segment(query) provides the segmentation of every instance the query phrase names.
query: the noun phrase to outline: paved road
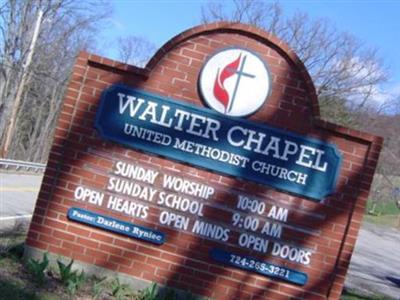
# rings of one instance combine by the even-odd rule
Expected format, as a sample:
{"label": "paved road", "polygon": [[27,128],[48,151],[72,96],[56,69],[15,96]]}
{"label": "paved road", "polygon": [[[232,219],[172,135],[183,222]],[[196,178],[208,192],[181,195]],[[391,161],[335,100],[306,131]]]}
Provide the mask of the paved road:
{"label": "paved road", "polygon": [[393,229],[384,227],[380,227],[366,223],[364,223],[359,235],[356,245],[355,251],[352,258],[345,284],[347,288],[353,288],[369,294],[375,292],[383,294],[397,300],[400,300],[400,231]]}
{"label": "paved road", "polygon": [[4,173],[0,173],[0,190],[1,194],[0,205],[0,217],[14,216],[19,215],[27,215],[32,214],[37,195],[39,190],[42,179],[42,175],[24,175]]}
{"label": "paved road", "polygon": [[35,203],[42,179],[42,175],[30,175],[16,174],[0,172],[0,233],[8,230],[16,225],[22,224],[23,225],[29,221],[34,209]]}
{"label": "paved road", "polygon": [[[386,228],[379,227],[369,224],[364,224],[359,236],[346,280],[346,287],[356,289],[366,293],[378,292],[387,295],[393,299],[400,300],[400,231]],[[22,216],[31,215],[33,211],[35,202],[42,178],[40,175],[20,175],[5,173],[0,173],[0,232],[5,223],[15,220],[12,218],[17,215]]]}

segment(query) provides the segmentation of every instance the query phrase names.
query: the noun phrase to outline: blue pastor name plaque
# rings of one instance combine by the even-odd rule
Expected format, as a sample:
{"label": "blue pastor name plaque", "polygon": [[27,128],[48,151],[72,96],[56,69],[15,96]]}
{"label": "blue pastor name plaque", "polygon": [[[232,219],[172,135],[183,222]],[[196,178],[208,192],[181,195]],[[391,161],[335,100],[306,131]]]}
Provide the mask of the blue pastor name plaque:
{"label": "blue pastor name plaque", "polygon": [[78,208],[73,207],[68,210],[68,219],[72,220],[116,233],[155,244],[160,245],[165,242],[165,235],[164,233],[123,221],[110,217],[99,214],[86,210]]}
{"label": "blue pastor name plaque", "polygon": [[122,145],[152,153],[224,174],[249,180],[319,201],[334,191],[341,163],[341,156],[335,145],[273,127],[239,118],[226,116],[212,110],[191,105],[121,85],[114,85],[103,92],[96,118],[95,126],[102,138]]}
{"label": "blue pastor name plaque", "polygon": [[220,249],[215,248],[210,251],[210,257],[215,260],[223,264],[232,266],[241,269],[257,273],[264,276],[276,278],[299,285],[305,285],[308,280],[308,274],[294,270],[281,266],[276,265],[247,256],[240,255],[228,252]]}

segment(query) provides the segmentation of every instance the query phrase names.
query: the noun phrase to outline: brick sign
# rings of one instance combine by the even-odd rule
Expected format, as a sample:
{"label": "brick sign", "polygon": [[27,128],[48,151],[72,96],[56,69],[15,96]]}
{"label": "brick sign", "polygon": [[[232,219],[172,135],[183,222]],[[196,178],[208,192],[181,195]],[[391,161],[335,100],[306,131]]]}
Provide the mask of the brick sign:
{"label": "brick sign", "polygon": [[152,282],[216,299],[339,299],[362,218],[382,142],[381,138],[328,123],[320,119],[315,89],[308,73],[296,55],[275,37],[256,28],[239,24],[216,23],[191,29],[175,37],[158,51],[145,68],[138,68],[87,53],[81,53],[76,61],[58,121],[53,144],[26,244],[26,256],[39,256],[43,252],[75,259],[83,269],[113,272],[130,279],[135,286],[142,287]]}

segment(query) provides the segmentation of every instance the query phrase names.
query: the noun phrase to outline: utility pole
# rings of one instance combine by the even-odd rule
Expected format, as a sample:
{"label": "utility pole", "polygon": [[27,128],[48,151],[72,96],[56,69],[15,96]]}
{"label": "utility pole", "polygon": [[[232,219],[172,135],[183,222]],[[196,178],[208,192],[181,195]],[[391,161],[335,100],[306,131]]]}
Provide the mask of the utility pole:
{"label": "utility pole", "polygon": [[14,132],[17,115],[22,97],[24,88],[28,74],[29,69],[35,49],[37,40],[39,33],[42,20],[43,16],[43,9],[39,8],[35,26],[32,38],[25,63],[23,65],[23,71],[21,79],[17,89],[17,91],[14,103],[12,110],[11,117],[8,123],[7,129],[5,135],[5,141],[2,149],[0,155],[1,157],[5,158],[7,157],[12,138]]}

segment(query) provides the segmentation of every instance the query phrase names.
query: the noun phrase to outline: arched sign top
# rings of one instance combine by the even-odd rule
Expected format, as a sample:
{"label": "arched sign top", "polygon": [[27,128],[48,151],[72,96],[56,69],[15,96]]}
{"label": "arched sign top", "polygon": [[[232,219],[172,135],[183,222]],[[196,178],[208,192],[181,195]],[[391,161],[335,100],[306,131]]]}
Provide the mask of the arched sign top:
{"label": "arched sign top", "polygon": [[188,40],[203,35],[207,35],[215,33],[230,33],[242,35],[252,38],[263,44],[267,45],[280,53],[285,60],[298,71],[300,72],[311,104],[311,110],[313,117],[319,119],[320,115],[318,100],[314,84],[304,64],[291,48],[284,42],[272,34],[261,29],[247,24],[227,22],[216,22],[193,27],[175,36],[162,46],[155,54],[145,67],[147,77],[155,67],[169,51]]}

